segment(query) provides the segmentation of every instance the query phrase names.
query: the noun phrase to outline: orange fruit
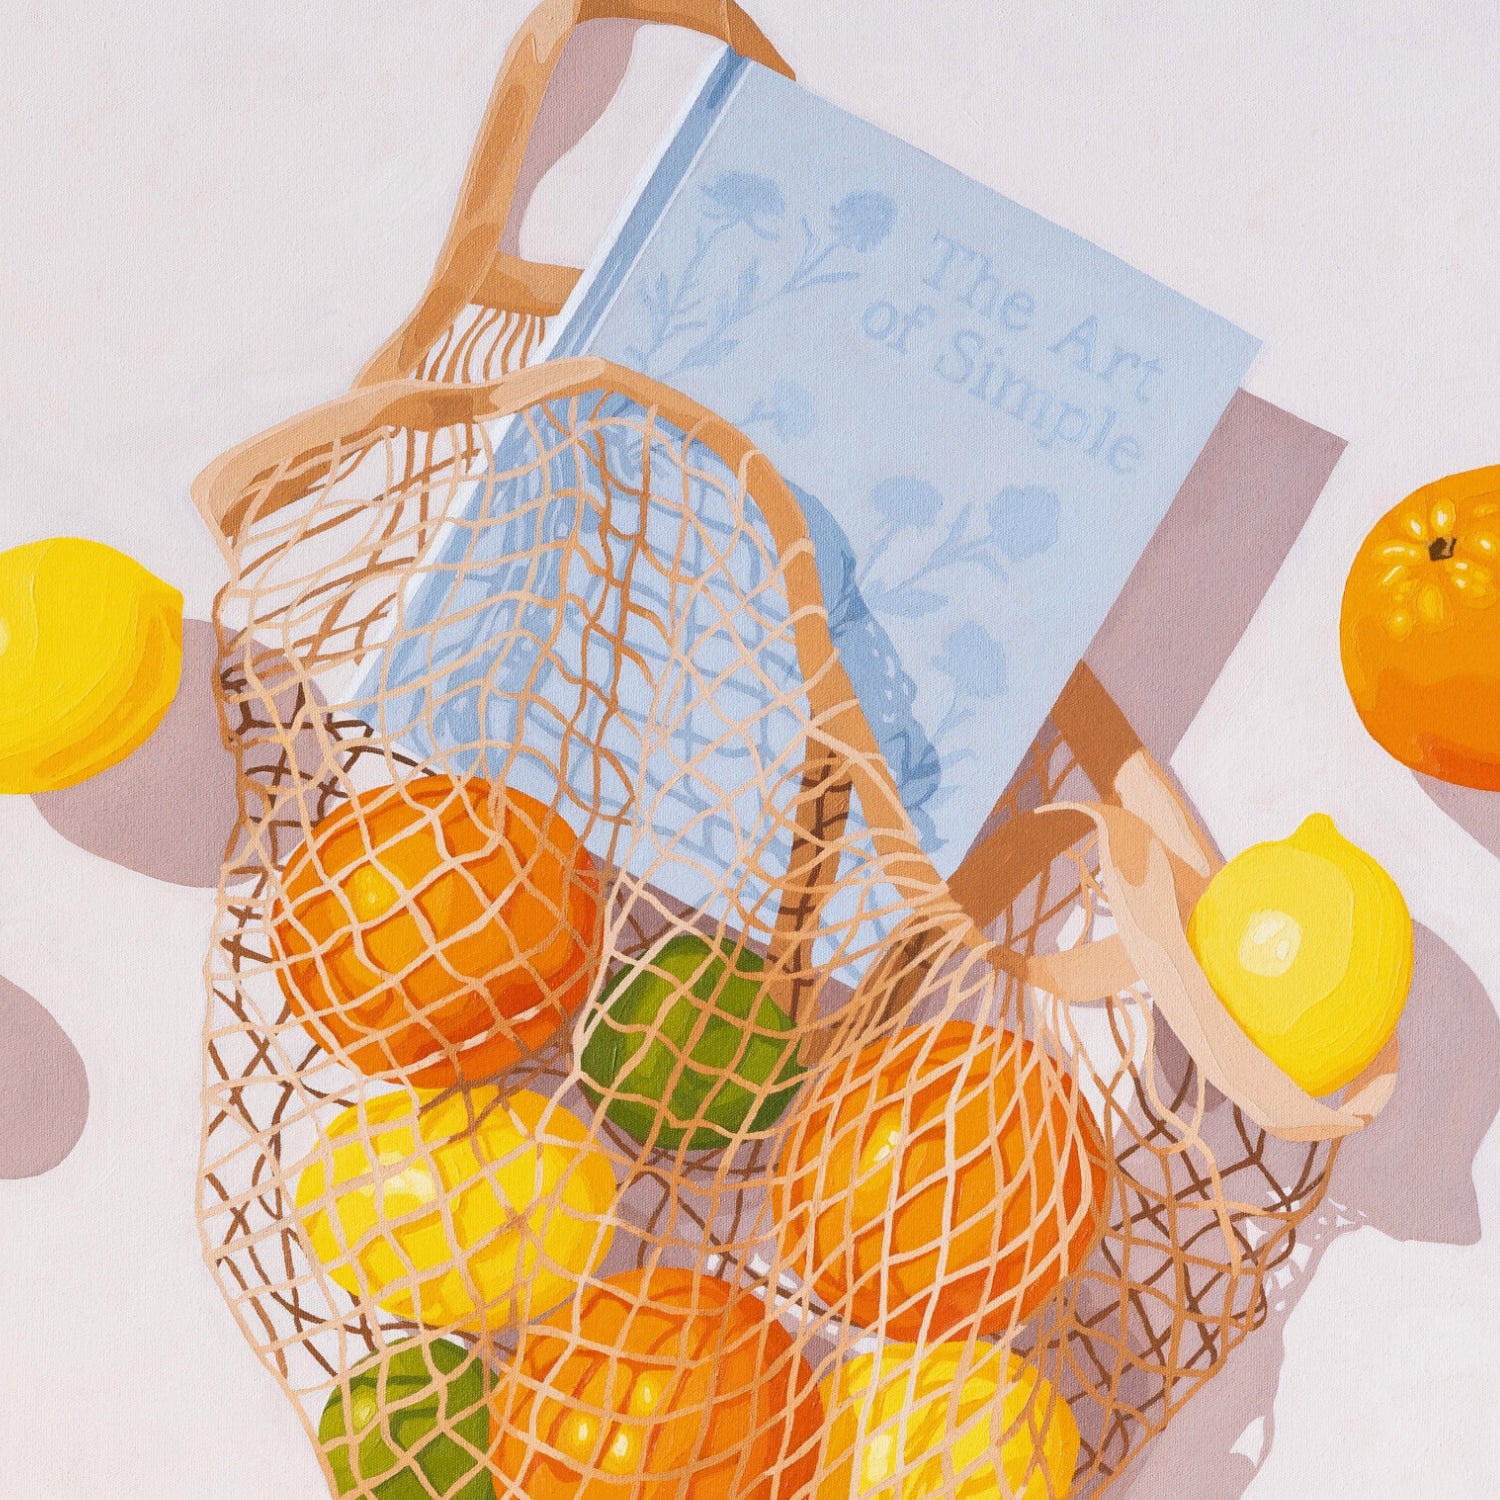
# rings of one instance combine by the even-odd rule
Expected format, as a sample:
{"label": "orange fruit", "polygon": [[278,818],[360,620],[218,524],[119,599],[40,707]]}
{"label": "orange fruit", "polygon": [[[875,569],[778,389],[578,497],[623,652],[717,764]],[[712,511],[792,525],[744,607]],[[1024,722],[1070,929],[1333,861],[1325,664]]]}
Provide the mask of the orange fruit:
{"label": "orange fruit", "polygon": [[321,823],[287,864],[270,929],[281,985],[290,1003],[317,1034],[363,1072],[427,1089],[488,1078],[549,1037],[585,1000],[599,965],[603,914],[599,877],[591,857],[564,820],[533,797],[477,779],[430,776],[361,793]]}
{"label": "orange fruit", "polygon": [[1500,791],[1500,465],[1450,476],[1421,488],[1385,515],[1365,538],[1350,569],[1342,601],[1340,640],[1343,671],[1356,707],[1368,731],[1394,758],[1442,781]]}
{"label": "orange fruit", "polygon": [[1104,1142],[1091,1110],[1069,1076],[1028,1041],[1013,1033],[952,1021],[909,1028],[869,1045],[828,1074],[783,1150],[772,1195],[784,1256],[835,1314],[892,1339],[930,1343],[976,1330],[991,1335],[1028,1318],[1089,1253],[1103,1225],[1108,1181]]}
{"label": "orange fruit", "polygon": [[498,1495],[555,1500],[768,1500],[792,1496],[812,1479],[824,1410],[810,1368],[760,1300],[715,1277],[676,1268],[621,1272],[586,1287],[572,1304],[526,1330],[512,1373],[494,1397],[495,1445],[491,1457]]}

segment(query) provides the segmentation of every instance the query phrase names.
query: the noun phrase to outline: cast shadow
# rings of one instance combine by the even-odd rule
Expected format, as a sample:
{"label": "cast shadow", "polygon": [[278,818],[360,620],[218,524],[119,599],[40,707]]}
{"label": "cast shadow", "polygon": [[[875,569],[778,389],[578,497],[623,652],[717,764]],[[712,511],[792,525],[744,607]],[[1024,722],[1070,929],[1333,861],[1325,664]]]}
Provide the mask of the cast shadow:
{"label": "cast shadow", "polygon": [[1274,1403],[1283,1362],[1285,1322],[1331,1241],[1343,1232],[1368,1225],[1395,1239],[1467,1246],[1479,1240],[1481,1224],[1471,1167],[1480,1144],[1500,1108],[1500,1016],[1476,976],[1440,939],[1418,925],[1414,986],[1400,1025],[1401,1069],[1397,1091],[1383,1115],[1340,1148],[1324,1208],[1298,1240],[1311,1252],[1299,1271],[1289,1262],[1269,1289],[1271,1308],[1266,1322],[1233,1352],[1225,1369],[1189,1401],[1108,1494],[1132,1500],[1237,1500],[1250,1484],[1274,1438]]}
{"label": "cast shadow", "polygon": [[1476,789],[1444,782],[1413,771],[1415,780],[1429,799],[1492,854],[1500,858],[1500,792]]}
{"label": "cast shadow", "polygon": [[206,621],[184,619],[181,679],[178,691],[163,720],[147,741],[121,762],[75,786],[34,796],[32,801],[52,828],[74,845],[115,864],[170,883],[199,888],[215,888],[228,842],[239,819],[234,761],[222,738],[213,685],[218,664],[214,630]]}
{"label": "cast shadow", "polygon": [[43,1175],[67,1159],[84,1130],[89,1110],[89,1083],[85,1065],[69,1035],[42,1004],[4,978],[0,977],[0,1179],[20,1179]]}

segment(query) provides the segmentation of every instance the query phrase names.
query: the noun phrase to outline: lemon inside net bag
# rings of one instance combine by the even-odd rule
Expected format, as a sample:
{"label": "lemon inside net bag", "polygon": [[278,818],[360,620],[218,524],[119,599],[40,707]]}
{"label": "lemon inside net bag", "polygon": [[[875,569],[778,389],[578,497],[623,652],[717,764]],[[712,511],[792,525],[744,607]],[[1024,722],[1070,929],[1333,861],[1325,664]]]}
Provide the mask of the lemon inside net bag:
{"label": "lemon inside net bag", "polygon": [[[1158,1107],[1155,1038],[1138,994],[1091,994],[1115,1048],[1090,1046],[1066,999],[1029,989],[1028,954],[1052,949],[1075,908],[1093,923],[1100,886],[1086,837],[1036,860],[986,941],[930,866],[903,800],[921,780],[921,744],[868,684],[857,694],[832,632],[805,507],[745,438],[674,391],[595,361],[561,361],[475,388],[395,383],[358,392],[235,449],[204,474],[197,499],[226,535],[233,576],[218,604],[221,706],[240,769],[242,829],[224,876],[212,957],[200,1218],[207,1256],[248,1337],[301,1410],[337,1493],[444,1496],[487,1478],[499,1495],[1093,1494],[1263,1313],[1265,1277],[1322,1191],[1329,1148],[1308,1146],[1291,1192],[1236,1112],[1213,1124],[1254,1167],[1241,1203],[1217,1168],[1196,1080]],[[1064,778],[1032,770],[1014,783],[1005,810],[1016,819],[1057,796]],[[1173,1240],[1182,1204],[1195,1205],[1192,1246]]]}

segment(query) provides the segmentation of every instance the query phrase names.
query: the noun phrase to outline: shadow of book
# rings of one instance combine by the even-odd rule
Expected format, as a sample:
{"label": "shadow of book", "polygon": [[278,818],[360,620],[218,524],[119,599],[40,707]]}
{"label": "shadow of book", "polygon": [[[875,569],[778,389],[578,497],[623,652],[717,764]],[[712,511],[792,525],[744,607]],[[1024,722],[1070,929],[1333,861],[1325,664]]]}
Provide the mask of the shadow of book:
{"label": "shadow of book", "polygon": [[1500,792],[1483,790],[1449,784],[1419,773],[1412,774],[1429,799],[1491,853],[1500,858]]}

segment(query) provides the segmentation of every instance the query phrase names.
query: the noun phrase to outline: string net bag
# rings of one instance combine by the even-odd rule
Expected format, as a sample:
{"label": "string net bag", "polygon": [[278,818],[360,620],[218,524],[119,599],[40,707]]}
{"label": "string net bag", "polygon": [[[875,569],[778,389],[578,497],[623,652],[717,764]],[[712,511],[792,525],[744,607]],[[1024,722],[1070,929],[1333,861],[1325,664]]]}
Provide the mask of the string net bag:
{"label": "string net bag", "polygon": [[1333,1106],[1310,1099],[1244,1042],[1193,963],[1181,925],[1219,860],[1184,803],[1087,670],[1077,672],[979,841],[946,886],[922,853],[894,788],[901,747],[875,732],[840,663],[798,499],[741,436],[669,389],[594,362],[526,372],[579,275],[502,251],[546,86],[577,26],[607,17],[688,25],[787,75],[791,71],[743,11],[715,0],[551,0],[526,20],[506,56],[433,277],[416,310],[362,370],[353,395],[226,454],[195,491],[233,570],[217,609],[220,705],[242,797],[210,954],[200,1218],[206,1256],[245,1334],[301,1414],[334,1493],[383,1496],[1062,1496],[1100,1493],[1256,1326],[1326,1186],[1338,1140],[1377,1113],[1395,1080],[1395,1043]]}
{"label": "string net bag", "polygon": [[232,575],[216,606],[223,721],[237,761],[242,817],[210,947],[200,1211],[205,1254],[246,1336],[303,1416],[336,1493],[543,1494],[806,1496],[855,1473],[959,1488],[975,1474],[1024,1495],[1067,1493],[1080,1441],[1065,1400],[1068,1301],[1119,1194],[1099,1115],[1076,1083],[1064,1037],[1026,1000],[1020,960],[982,935],[923,856],[829,635],[812,546],[792,493],[744,437],[676,393],[597,361],[563,361],[471,388],[399,382],[359,391],[233,450],[203,475],[195,496],[224,541]]}
{"label": "string net bag", "polygon": [[743,56],[792,78],[792,70],[748,15],[731,0],[547,0],[523,21],[507,52],[478,131],[449,230],[417,308],[368,361],[355,382],[360,387],[407,376],[452,383],[486,382],[529,364],[580,278],[576,268],[526,259],[503,248],[518,236],[527,170],[540,163],[529,154],[547,93],[571,37],[590,22],[613,20],[664,24],[684,28],[722,41]]}
{"label": "string net bag", "polygon": [[1186,952],[1181,922],[1214,863],[1189,814],[1083,672],[984,837],[946,886],[921,851],[829,633],[813,548],[794,495],[743,436],[677,393],[600,361],[559,361],[477,387],[396,382],[356,392],[225,454],[195,488],[232,568],[216,607],[223,721],[236,758],[242,812],[210,950],[199,1215],[206,1257],[245,1334],[302,1415],[335,1493],[370,1495],[759,1495],[1098,1492],[1264,1314],[1266,1284],[1325,1185],[1333,1141],[1378,1110],[1395,1077],[1391,1050],[1335,1106],[1308,1099],[1242,1039]]}

